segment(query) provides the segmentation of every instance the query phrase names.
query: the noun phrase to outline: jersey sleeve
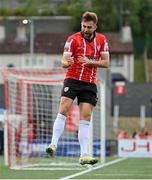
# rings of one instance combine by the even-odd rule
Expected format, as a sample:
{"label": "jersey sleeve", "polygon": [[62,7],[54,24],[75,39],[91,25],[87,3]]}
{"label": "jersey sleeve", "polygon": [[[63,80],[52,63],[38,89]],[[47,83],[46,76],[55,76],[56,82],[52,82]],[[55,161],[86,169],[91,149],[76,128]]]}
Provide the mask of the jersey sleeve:
{"label": "jersey sleeve", "polygon": [[105,36],[102,36],[102,44],[101,48],[100,55],[109,55],[109,48],[107,40]]}
{"label": "jersey sleeve", "polygon": [[70,57],[73,53],[75,48],[75,42],[73,38],[71,37],[69,37],[66,41],[64,48],[64,50],[63,54],[66,55],[70,55]]}

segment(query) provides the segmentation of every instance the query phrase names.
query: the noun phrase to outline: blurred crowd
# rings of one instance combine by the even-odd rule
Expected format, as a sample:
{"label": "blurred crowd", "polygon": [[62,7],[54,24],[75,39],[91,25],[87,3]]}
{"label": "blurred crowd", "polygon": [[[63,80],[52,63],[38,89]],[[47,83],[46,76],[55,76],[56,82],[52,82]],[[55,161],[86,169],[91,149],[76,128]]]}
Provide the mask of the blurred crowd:
{"label": "blurred crowd", "polygon": [[144,128],[139,131],[135,131],[131,134],[129,134],[124,130],[123,129],[119,131],[119,132],[117,136],[117,140],[122,139],[152,139],[152,133],[151,133],[146,129]]}

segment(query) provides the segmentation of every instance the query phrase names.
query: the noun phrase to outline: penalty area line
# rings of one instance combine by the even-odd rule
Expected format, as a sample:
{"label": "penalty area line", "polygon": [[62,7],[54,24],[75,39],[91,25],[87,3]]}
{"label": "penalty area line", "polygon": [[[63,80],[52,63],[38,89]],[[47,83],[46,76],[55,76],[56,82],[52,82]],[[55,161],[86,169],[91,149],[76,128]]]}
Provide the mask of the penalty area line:
{"label": "penalty area line", "polygon": [[107,162],[109,163],[102,164],[96,167],[92,167],[89,169],[82,171],[78,173],[76,173],[72,175],[67,176],[59,179],[61,180],[65,180],[73,178],[87,173],[97,169],[103,168],[107,166],[110,166],[111,165],[119,162],[128,159],[126,158],[119,158],[121,159],[117,159],[113,161]]}

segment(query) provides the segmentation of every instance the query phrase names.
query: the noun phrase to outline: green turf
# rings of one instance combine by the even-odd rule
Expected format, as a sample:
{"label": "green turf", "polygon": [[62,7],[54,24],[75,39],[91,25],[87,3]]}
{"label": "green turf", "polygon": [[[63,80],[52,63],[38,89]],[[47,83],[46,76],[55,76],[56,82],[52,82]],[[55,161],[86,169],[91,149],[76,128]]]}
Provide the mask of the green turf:
{"label": "green turf", "polygon": [[81,176],[77,176],[78,179],[152,179],[152,158],[130,158],[126,160],[125,160],[107,167],[105,167],[101,169],[99,169]]}
{"label": "green turf", "polygon": [[12,170],[5,166],[4,163],[4,159],[1,155],[0,157],[0,179],[7,179],[5,178],[10,179],[57,179],[65,176],[76,172],[77,171],[72,170],[68,171],[58,170],[59,171],[52,170],[54,171],[47,170],[41,171],[43,170],[35,170],[37,171],[29,170]]}
{"label": "green turf", "polygon": [[[106,167],[91,171],[90,173],[82,174],[84,175],[74,177],[74,179],[152,179],[152,159],[150,158],[133,158],[125,160],[124,160]],[[34,171],[30,170],[10,170],[8,167],[4,166],[4,161],[2,156],[0,156],[0,179],[57,179],[62,178],[79,172],[81,171],[75,170],[59,170],[55,171],[49,170],[38,170]],[[115,158],[108,158],[108,161],[110,161],[114,159]]]}

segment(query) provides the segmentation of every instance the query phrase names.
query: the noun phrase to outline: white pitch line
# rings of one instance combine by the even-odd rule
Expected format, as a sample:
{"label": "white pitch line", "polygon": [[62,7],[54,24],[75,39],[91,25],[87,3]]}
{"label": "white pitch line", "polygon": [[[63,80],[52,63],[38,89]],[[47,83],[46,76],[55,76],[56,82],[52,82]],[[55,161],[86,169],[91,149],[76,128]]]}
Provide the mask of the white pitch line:
{"label": "white pitch line", "polygon": [[120,158],[122,159],[117,159],[113,161],[107,162],[109,163],[102,164],[96,167],[92,167],[89,169],[82,171],[78,173],[76,173],[72,175],[61,178],[59,179],[61,180],[65,180],[73,178],[87,173],[92,171],[98,169],[108,166],[110,166],[111,165],[119,162],[128,159],[126,158]]}

